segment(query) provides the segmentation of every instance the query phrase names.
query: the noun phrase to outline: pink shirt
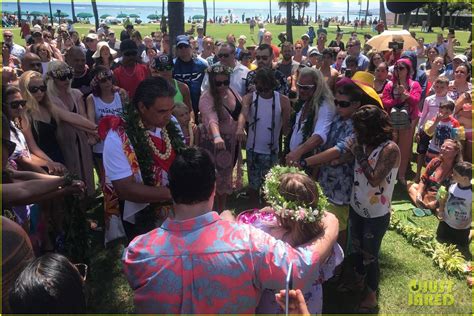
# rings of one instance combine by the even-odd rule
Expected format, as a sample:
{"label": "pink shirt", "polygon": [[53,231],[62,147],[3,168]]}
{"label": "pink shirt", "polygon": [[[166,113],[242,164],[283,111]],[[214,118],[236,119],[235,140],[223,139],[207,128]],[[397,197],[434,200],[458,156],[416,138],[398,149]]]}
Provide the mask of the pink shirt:
{"label": "pink shirt", "polygon": [[[420,116],[420,112],[418,107],[421,97],[422,89],[419,83],[408,78],[409,92],[409,97],[405,101],[409,108],[410,116],[413,122],[415,120]],[[391,109],[395,106],[403,103],[400,98],[396,98],[394,95],[393,90],[394,81],[389,81],[385,86],[382,97],[382,101],[385,109],[387,113],[390,113]]]}

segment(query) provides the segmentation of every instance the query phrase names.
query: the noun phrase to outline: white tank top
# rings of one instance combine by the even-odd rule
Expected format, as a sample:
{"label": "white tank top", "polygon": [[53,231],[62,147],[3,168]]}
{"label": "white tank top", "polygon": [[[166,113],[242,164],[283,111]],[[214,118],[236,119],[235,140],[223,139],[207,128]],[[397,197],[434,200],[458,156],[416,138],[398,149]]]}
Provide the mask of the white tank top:
{"label": "white tank top", "polygon": [[[376,187],[371,186],[357,161],[356,160],[354,171],[354,182],[351,197],[351,205],[357,214],[366,218],[374,218],[383,216],[390,212],[392,195],[396,181],[396,176],[398,171],[398,167],[392,169],[382,182]],[[375,148],[368,158],[368,162],[371,167],[375,168],[381,152],[384,147],[392,142],[388,141]]]}
{"label": "white tank top", "polygon": [[[275,91],[272,98],[268,99],[265,99],[260,96],[258,98],[258,106],[256,103],[257,96],[255,92],[253,94],[253,99],[248,116],[249,128],[246,149],[248,150],[252,150],[256,153],[264,154],[279,153],[279,137],[281,132],[282,124],[280,98],[280,93]],[[273,107],[273,101],[274,103],[274,110]],[[272,124],[274,125],[272,129]]]}
{"label": "white tank top", "polygon": [[[110,103],[106,103],[99,97],[92,95],[95,107],[95,121],[97,125],[104,116],[115,115],[120,115],[122,112],[122,103],[121,98],[118,92],[115,92],[113,101]],[[93,146],[93,153],[103,153],[103,142],[101,141]]]}

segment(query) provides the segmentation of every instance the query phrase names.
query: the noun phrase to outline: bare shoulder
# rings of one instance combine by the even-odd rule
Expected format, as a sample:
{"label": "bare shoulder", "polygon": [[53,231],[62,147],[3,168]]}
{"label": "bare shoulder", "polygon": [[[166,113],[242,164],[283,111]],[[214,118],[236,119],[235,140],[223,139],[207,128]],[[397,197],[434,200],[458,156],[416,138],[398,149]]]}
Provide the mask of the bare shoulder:
{"label": "bare shoulder", "polygon": [[398,146],[395,142],[391,141],[383,148],[383,149],[380,155],[381,155],[381,159],[387,163],[390,163],[394,165],[398,165],[399,164],[400,156],[400,150]]}

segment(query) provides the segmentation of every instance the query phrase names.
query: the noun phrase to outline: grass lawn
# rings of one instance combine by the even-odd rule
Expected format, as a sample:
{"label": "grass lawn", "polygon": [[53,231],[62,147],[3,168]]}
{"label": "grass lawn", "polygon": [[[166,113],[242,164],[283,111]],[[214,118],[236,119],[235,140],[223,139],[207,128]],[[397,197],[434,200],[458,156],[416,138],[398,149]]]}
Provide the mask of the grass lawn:
{"label": "grass lawn", "polygon": [[[247,44],[258,42],[258,29],[255,30],[255,34],[251,35],[248,24],[229,24],[224,26],[212,24],[208,24],[207,34],[211,35],[216,39],[225,39],[228,34],[233,33],[236,37],[243,35],[247,35]],[[433,28],[434,33],[421,33],[421,27],[411,28],[410,31],[415,31],[417,35],[425,37],[425,43],[432,43],[436,41],[436,34],[443,31],[439,28]],[[456,30],[456,37],[460,42],[461,46],[455,48],[457,52],[463,52],[469,45],[467,42],[469,35],[469,31],[461,31]],[[275,44],[278,44],[277,35],[281,32],[285,32],[287,28],[283,25],[269,24],[265,26],[267,30],[272,32]],[[145,24],[134,27],[141,32],[142,36],[149,35],[151,32],[159,30],[159,24]],[[306,33],[308,27],[302,26],[294,26],[293,29],[294,40],[298,39],[302,34]],[[83,24],[77,23],[74,27],[79,33],[83,35],[87,34],[92,25],[88,24]],[[369,33],[376,36],[378,34],[367,27],[362,30],[358,29],[359,38],[363,41],[363,35]],[[344,32],[343,41],[346,42],[354,28],[349,27],[340,27]],[[336,29],[335,25],[328,27],[328,41],[335,39]],[[117,38],[124,27],[115,25],[110,27],[116,32]],[[20,37],[18,28],[12,28],[15,36],[18,42]],[[390,30],[402,29],[400,27],[390,27]],[[190,29],[190,24],[186,24],[185,30]],[[448,31],[447,27],[443,33],[446,37]]]}

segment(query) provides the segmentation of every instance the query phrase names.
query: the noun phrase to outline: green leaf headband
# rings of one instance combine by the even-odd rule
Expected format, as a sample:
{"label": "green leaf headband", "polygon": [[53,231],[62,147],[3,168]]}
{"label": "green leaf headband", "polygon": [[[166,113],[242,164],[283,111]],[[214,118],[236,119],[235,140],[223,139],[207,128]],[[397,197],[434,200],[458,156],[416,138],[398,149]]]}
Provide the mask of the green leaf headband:
{"label": "green leaf headband", "polygon": [[300,201],[288,201],[279,191],[282,175],[290,173],[295,173],[303,175],[307,175],[303,171],[295,167],[287,167],[276,165],[266,175],[263,189],[267,201],[274,209],[276,214],[283,218],[289,218],[296,221],[308,222],[309,223],[320,221],[328,204],[327,199],[323,193],[318,183],[315,184],[319,194],[318,202],[316,208]]}

